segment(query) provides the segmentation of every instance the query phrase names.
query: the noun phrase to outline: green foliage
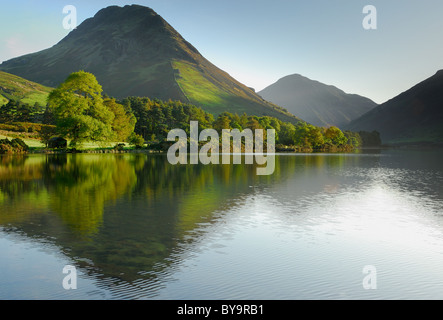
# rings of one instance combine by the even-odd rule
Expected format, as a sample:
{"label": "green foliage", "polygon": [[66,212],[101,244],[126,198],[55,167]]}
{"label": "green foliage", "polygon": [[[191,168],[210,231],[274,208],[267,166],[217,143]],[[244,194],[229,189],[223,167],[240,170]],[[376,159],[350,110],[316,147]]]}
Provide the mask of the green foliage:
{"label": "green foliage", "polygon": [[125,144],[123,143],[119,143],[117,144],[112,148],[115,150],[120,151],[124,150]]}
{"label": "green foliage", "polygon": [[115,99],[108,98],[104,100],[104,105],[114,114],[114,118],[112,124],[112,129],[114,132],[116,141],[126,141],[134,130],[137,121],[135,116],[130,108],[125,108],[123,105],[116,102]]}
{"label": "green foliage", "polygon": [[280,126],[279,138],[278,141],[280,144],[287,145],[293,145],[295,141],[295,137],[296,129],[294,125],[290,123],[282,123]]}
{"label": "green foliage", "polygon": [[253,116],[233,114],[229,112],[223,112],[214,119],[212,115],[195,106],[175,101],[164,102],[157,99],[151,100],[149,98],[129,97],[120,102],[127,108],[132,110],[137,120],[135,127],[135,133],[141,136],[147,141],[152,141],[156,139],[160,143],[165,140],[168,132],[173,129],[184,129],[189,136],[189,121],[198,121],[200,130],[207,128],[213,128],[221,135],[223,129],[236,129],[240,130],[249,129],[253,131],[257,129],[275,129],[276,143],[280,145],[297,147],[299,149],[324,150],[350,150],[361,145],[359,133],[350,132],[344,133],[337,127],[321,128],[300,121],[295,125],[290,122],[284,122],[277,118],[268,116]]}
{"label": "green foliage", "polygon": [[344,134],[348,140],[349,145],[350,145],[355,148],[361,147],[363,143],[362,144],[362,139],[359,133],[354,132],[350,131],[343,131]]}
{"label": "green foliage", "polygon": [[346,144],[348,141],[348,139],[340,129],[334,126],[331,126],[325,130],[324,137],[326,143],[338,146],[342,146]]}
{"label": "green foliage", "polygon": [[141,135],[139,135],[134,132],[130,135],[130,136],[128,140],[129,144],[134,146],[137,148],[142,148],[144,145],[145,140],[144,139]]}
{"label": "green foliage", "polygon": [[252,130],[259,129],[275,129],[276,143],[281,146],[293,146],[292,150],[301,149],[324,150],[351,150],[361,145],[361,139],[358,133],[352,132],[343,133],[339,128],[335,127],[326,128],[318,127],[302,122],[300,122],[295,125],[290,122],[284,122],[276,118],[267,116],[258,117],[256,116],[248,116],[244,114],[240,116],[228,112],[224,112],[217,117],[213,124],[213,128],[219,132],[223,129],[230,129],[237,128],[240,130],[247,128]]}
{"label": "green foliage", "polygon": [[42,107],[37,104],[30,105],[26,103],[20,101],[10,100],[8,103],[0,107],[0,123],[25,122],[38,122],[42,115]]}
{"label": "green foliage", "polygon": [[[213,129],[217,130],[217,131],[221,136],[223,128],[224,129],[229,129],[233,128],[231,125],[231,120],[227,114],[229,113],[224,113],[220,115],[219,115],[213,124]],[[237,129],[241,130],[241,126],[238,124],[237,123],[236,128],[239,128]]]}
{"label": "green foliage", "polygon": [[[37,130],[43,143],[48,144],[50,138],[57,134],[71,141],[71,147],[87,141],[103,142],[108,141],[128,141],[132,146],[143,147],[145,141],[155,141],[161,144],[166,138],[169,131],[173,129],[182,129],[189,135],[191,121],[198,121],[200,131],[207,128],[213,128],[221,134],[222,129],[254,130],[261,129],[267,130],[271,129],[275,130],[276,144],[288,146],[292,149],[331,150],[341,149],[346,150],[361,146],[364,141],[357,132],[342,132],[338,127],[321,128],[300,121],[295,124],[270,116],[252,116],[245,113],[241,115],[225,112],[218,115],[215,120],[213,115],[192,104],[188,104],[178,101],[164,101],[142,97],[128,97],[121,101],[102,96],[102,89],[93,74],[81,71],[71,74],[60,86],[49,94],[47,110],[39,116],[46,123],[56,123],[56,131],[51,127],[24,127],[19,129],[29,132]],[[22,105],[10,101],[10,106],[0,111],[0,120],[2,114],[5,119],[12,123],[16,118],[10,116],[20,114],[22,119],[29,119],[32,112]]]}
{"label": "green foliage", "polygon": [[321,128],[313,126],[314,125],[308,125],[307,144],[307,146],[313,147],[315,149],[319,149],[323,147],[325,143],[325,138],[324,136]]}
{"label": "green foliage", "polygon": [[47,107],[46,107],[44,112],[41,118],[42,123],[48,125],[55,125],[56,123],[53,112],[52,112],[51,108]]}
{"label": "green foliage", "polygon": [[71,74],[60,86],[49,94],[48,101],[48,105],[53,112],[59,134],[66,138],[71,140],[70,144],[74,147],[86,141],[109,141],[113,139],[114,135],[112,129],[112,125],[115,115],[103,104],[102,92],[102,88],[97,81],[94,75],[83,71],[79,71]]}
{"label": "green foliage", "polygon": [[189,135],[189,125],[190,121],[199,121],[199,129],[211,128],[214,120],[212,115],[193,105],[183,103],[179,101],[163,101],[156,99],[152,100],[148,98],[132,97],[128,97],[120,103],[130,110],[131,108],[137,120],[135,127],[134,132],[140,135],[146,140],[150,140],[153,134],[159,141],[166,139],[167,134],[170,130],[178,128],[185,130]]}

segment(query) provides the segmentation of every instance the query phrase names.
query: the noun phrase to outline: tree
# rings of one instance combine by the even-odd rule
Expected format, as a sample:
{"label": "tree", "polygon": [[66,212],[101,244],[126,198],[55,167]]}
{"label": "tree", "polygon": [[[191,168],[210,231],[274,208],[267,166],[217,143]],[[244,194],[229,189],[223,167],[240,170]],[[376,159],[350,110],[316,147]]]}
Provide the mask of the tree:
{"label": "tree", "polygon": [[343,131],[344,134],[348,140],[348,144],[354,147],[355,148],[360,147],[362,144],[362,140],[359,134],[360,133],[349,131]]}
{"label": "tree", "polygon": [[253,133],[257,129],[263,129],[260,124],[257,118],[252,116],[250,117],[249,117],[248,121],[245,127],[251,129]]}
{"label": "tree", "polygon": [[325,143],[323,134],[321,128],[302,122],[300,122],[295,128],[294,139],[294,143],[299,146],[317,148],[321,147]]}
{"label": "tree", "polygon": [[123,105],[116,102],[115,99],[108,98],[104,100],[104,104],[114,115],[114,119],[112,123],[112,130],[114,131],[115,139],[121,142],[126,141],[131,134],[134,130],[136,122],[137,121],[134,115],[129,108],[126,111]]}
{"label": "tree", "polygon": [[46,107],[44,112],[42,116],[42,123],[44,124],[51,125],[55,125],[55,121],[53,113],[51,109],[52,108]]}
{"label": "tree", "polygon": [[213,124],[213,128],[217,131],[220,136],[221,134],[223,129],[231,129],[230,122],[231,124],[231,121],[228,115],[224,114],[220,114],[214,122]]}
{"label": "tree", "polygon": [[334,126],[332,126],[328,128],[325,131],[324,135],[326,142],[330,143],[336,146],[340,146],[344,145],[349,141],[340,129]]}
{"label": "tree", "polygon": [[149,98],[133,97],[127,97],[121,102],[126,108],[131,109],[136,118],[136,122],[134,131],[138,134],[143,136],[144,138],[148,137],[150,130],[150,125],[149,113],[151,100]]}
{"label": "tree", "polygon": [[108,141],[113,138],[112,125],[114,118],[114,114],[104,105],[102,97],[102,88],[97,81],[94,74],[82,71],[72,73],[57,89],[55,89],[48,95],[48,106],[52,109],[59,133],[64,137],[71,140],[70,145],[74,147],[85,141]]}
{"label": "tree", "polygon": [[[310,146],[308,139],[309,131],[308,124],[307,124],[303,122],[299,122],[296,127],[295,125],[294,132],[294,144],[298,146]],[[284,124],[280,125],[283,129],[284,125]]]}
{"label": "tree", "polygon": [[32,106],[26,103],[19,102],[17,106],[17,113],[14,121],[23,122],[33,122],[35,115],[39,113],[38,112],[39,108],[38,105],[32,105]]}
{"label": "tree", "polygon": [[312,125],[308,125],[309,132],[308,135],[308,139],[310,146],[312,146],[314,148],[319,148],[323,146],[325,142],[325,141],[321,128]]}
{"label": "tree", "polygon": [[271,127],[275,129],[277,133],[278,131],[279,133],[281,126],[281,121],[279,121],[279,120],[275,118],[271,118],[270,123]]}
{"label": "tree", "polygon": [[10,123],[15,121],[16,119],[18,104],[15,100],[11,100],[6,104],[0,107],[0,123]]}
{"label": "tree", "polygon": [[295,126],[291,123],[282,123],[280,127],[279,138],[278,142],[284,145],[293,145],[295,141],[294,141],[296,130]]}
{"label": "tree", "polygon": [[163,111],[164,108],[157,104],[153,106],[153,108],[149,110],[149,116],[151,121],[152,133],[153,133],[161,139],[165,138],[167,136],[168,128],[166,123],[166,119],[165,115]]}
{"label": "tree", "polygon": [[181,127],[185,124],[189,124],[188,118],[185,112],[182,104],[175,104],[172,111],[172,116],[173,116],[175,120],[175,124],[179,127]]}

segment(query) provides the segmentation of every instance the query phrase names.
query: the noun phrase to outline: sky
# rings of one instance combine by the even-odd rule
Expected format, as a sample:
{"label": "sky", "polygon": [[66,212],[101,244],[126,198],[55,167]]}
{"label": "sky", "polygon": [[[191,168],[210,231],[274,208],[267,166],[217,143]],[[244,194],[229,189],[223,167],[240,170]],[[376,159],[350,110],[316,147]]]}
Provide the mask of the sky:
{"label": "sky", "polygon": [[[140,1],[70,0],[20,0],[10,1],[0,0],[0,62],[22,55],[39,51],[53,46],[71,31],[63,28],[63,21],[67,15],[62,12],[66,5],[75,5],[77,16],[77,25],[103,8],[112,5],[140,4],[151,8],[159,14],[170,24],[206,58],[242,83],[259,91],[287,75],[298,74],[339,88],[348,93],[363,95],[379,103],[383,103],[433,75],[443,67],[443,0],[227,0],[144,0]],[[376,10],[362,12],[367,5],[373,6]],[[364,21],[371,26],[376,28],[368,29],[364,27]]]}

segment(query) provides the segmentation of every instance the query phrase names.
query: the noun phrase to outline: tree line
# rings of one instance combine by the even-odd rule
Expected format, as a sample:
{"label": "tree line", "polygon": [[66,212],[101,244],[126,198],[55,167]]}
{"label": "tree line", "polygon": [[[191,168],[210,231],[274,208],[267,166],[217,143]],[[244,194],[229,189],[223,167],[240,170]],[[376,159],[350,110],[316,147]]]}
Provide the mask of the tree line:
{"label": "tree line", "polygon": [[37,103],[33,105],[19,101],[13,100],[9,100],[7,103],[0,107],[0,123],[28,122],[40,123],[44,122],[45,109],[46,108]]}
{"label": "tree line", "polygon": [[198,121],[199,130],[213,128],[221,134],[222,129],[252,129],[275,129],[277,148],[283,150],[348,150],[367,145],[380,145],[379,133],[341,131],[338,127],[332,126],[327,128],[319,127],[303,122],[291,123],[269,116],[242,115],[224,112],[215,117],[211,114],[194,105],[177,101],[165,101],[143,97],[130,97],[120,100],[106,96],[93,74],[82,71],[72,73],[59,87],[49,94],[46,109],[36,105],[32,106],[12,100],[0,108],[0,123],[35,122],[50,125],[41,127],[40,136],[44,142],[57,135],[70,141],[70,146],[74,148],[87,141],[104,142],[128,142],[139,147],[146,143],[161,143],[165,141],[169,131],[173,129],[182,129],[189,134],[190,121]]}
{"label": "tree line", "polygon": [[183,129],[189,136],[190,121],[198,121],[199,131],[209,128],[217,130],[220,137],[222,129],[237,129],[241,131],[245,129],[265,129],[274,129],[276,134],[276,143],[280,145],[280,149],[297,150],[303,149],[308,150],[350,150],[364,146],[379,146],[381,142],[378,132],[360,132],[342,131],[336,126],[325,128],[312,125],[302,121],[295,123],[285,122],[270,116],[257,116],[242,114],[242,115],[224,112],[216,117],[196,106],[178,101],[163,101],[155,99],[136,97],[128,97],[119,102],[127,109],[132,111],[137,120],[135,125],[134,132],[146,141],[164,141],[169,131],[173,129]]}

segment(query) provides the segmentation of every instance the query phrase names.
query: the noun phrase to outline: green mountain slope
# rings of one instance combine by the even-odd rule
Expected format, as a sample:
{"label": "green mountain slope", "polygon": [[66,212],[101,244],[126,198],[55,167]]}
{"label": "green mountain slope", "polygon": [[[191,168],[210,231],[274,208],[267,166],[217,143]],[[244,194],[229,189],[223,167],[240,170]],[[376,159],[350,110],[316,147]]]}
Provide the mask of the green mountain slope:
{"label": "green mountain slope", "polygon": [[46,106],[46,99],[48,95],[52,88],[46,87],[39,84],[5,72],[0,71],[0,106],[7,103],[10,100],[22,101],[31,105],[38,103],[42,106]]}
{"label": "green mountain slope", "polygon": [[103,87],[105,93],[116,98],[124,98],[128,96],[144,96],[165,100],[172,99],[195,104],[216,115],[224,111],[228,111],[260,116],[265,115],[275,116],[285,121],[297,122],[299,119],[280,107],[264,100],[251,89],[240,83],[207,60],[170,25],[152,9],[138,5],[130,5],[122,7],[111,6],[101,10],[92,18],[86,20],[57,44],[50,48],[39,52],[12,59],[1,64],[0,69],[46,85],[54,87],[63,82],[70,73],[80,70],[92,72]]}
{"label": "green mountain slope", "polygon": [[440,70],[434,75],[394,98],[384,103],[350,123],[346,128],[357,131],[361,130],[368,131],[376,130],[380,132],[383,143],[392,144],[400,144],[443,143],[443,70]]}
{"label": "green mountain slope", "polygon": [[282,78],[275,83],[269,86],[258,93],[265,99],[273,102],[284,107],[293,114],[314,125],[319,126],[336,126],[341,127],[345,125],[377,106],[377,104],[368,98],[353,94],[348,94],[333,86],[327,85],[307,78],[297,74],[293,74]]}

